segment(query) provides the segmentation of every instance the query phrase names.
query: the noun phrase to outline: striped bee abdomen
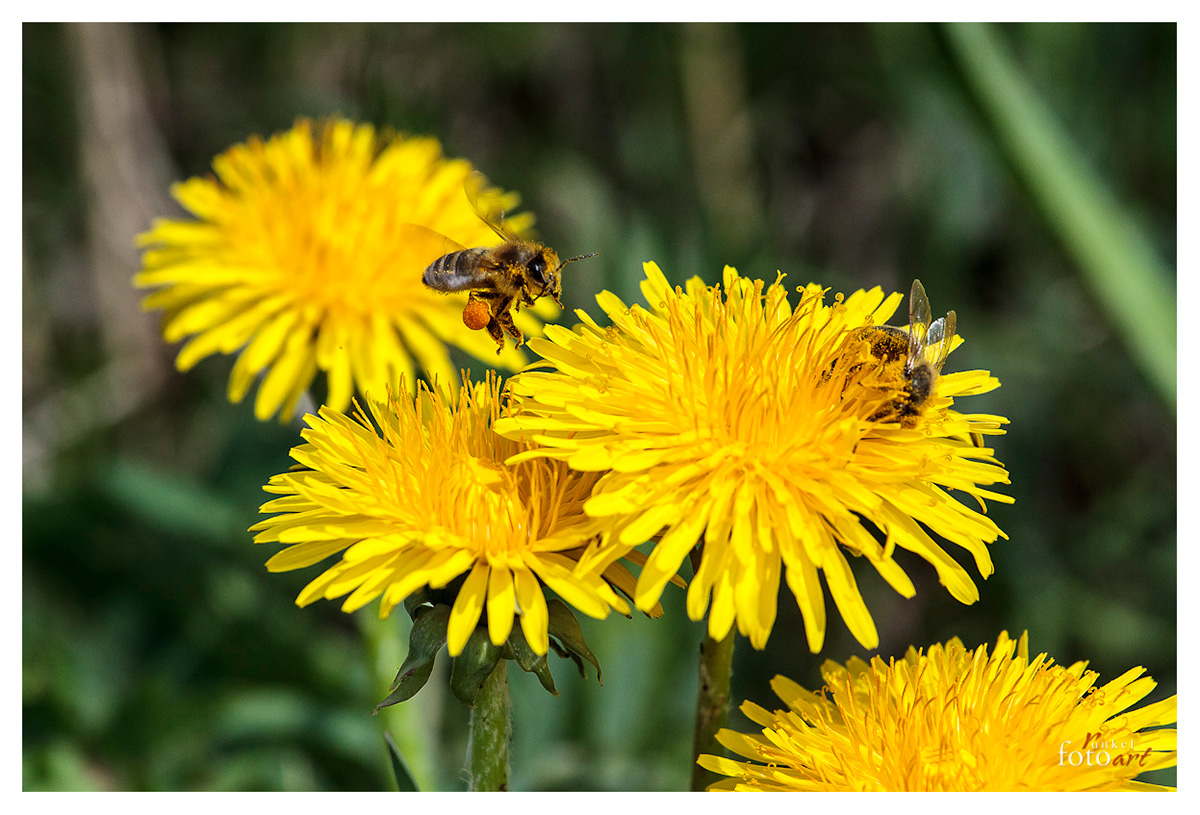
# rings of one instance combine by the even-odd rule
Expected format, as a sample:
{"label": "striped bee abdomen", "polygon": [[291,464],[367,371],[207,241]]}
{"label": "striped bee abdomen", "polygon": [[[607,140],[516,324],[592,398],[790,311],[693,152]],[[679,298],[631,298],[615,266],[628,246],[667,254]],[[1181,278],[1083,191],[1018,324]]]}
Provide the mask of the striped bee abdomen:
{"label": "striped bee abdomen", "polygon": [[442,256],[430,263],[423,273],[423,284],[440,291],[453,292],[483,288],[490,288],[485,275],[481,273],[481,261],[488,251],[486,248],[474,248],[455,251]]}

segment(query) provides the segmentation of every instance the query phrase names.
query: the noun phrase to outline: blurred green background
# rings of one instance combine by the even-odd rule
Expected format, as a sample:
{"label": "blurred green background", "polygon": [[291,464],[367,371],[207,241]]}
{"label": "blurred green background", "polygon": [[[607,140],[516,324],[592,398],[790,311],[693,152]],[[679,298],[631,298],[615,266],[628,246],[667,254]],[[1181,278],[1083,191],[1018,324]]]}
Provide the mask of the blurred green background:
{"label": "blurred green background", "polygon": [[[995,442],[1017,503],[990,509],[1010,538],[992,547],[997,569],[971,608],[953,602],[924,561],[897,553],[919,590],[905,601],[868,570],[856,569],[887,657],[957,635],[970,647],[1029,629],[1032,647],[1066,663],[1086,658],[1105,681],[1138,664],[1160,682],[1152,700],[1176,692],[1176,420],[1175,416],[1176,30],[1174,25],[1010,25],[983,29],[909,25],[25,25],[23,35],[23,779],[25,789],[197,790],[202,789],[372,790],[393,788],[382,732],[390,729],[423,788],[462,789],[466,710],[445,691],[444,665],[416,699],[371,717],[406,648],[403,613],[380,625],[369,610],[345,616],[333,602],[298,610],[292,600],[317,569],[269,576],[262,564],[272,552],[249,544],[264,482],[287,467],[299,426],[255,422],[250,407],[225,401],[231,357],[212,357],[182,376],[129,281],[140,265],[131,241],[155,216],[180,214],[166,194],[171,181],[206,173],[213,156],[250,135],[286,130],[298,116],[341,115],[441,138],[448,155],[467,157],[538,215],[541,237],[567,255],[598,251],[600,258],[570,267],[563,300],[598,315],[593,296],[605,287],[635,302],[642,261],[655,259],[675,284],[695,274],[716,283],[726,262],[751,276],[851,290],[876,285],[903,292],[920,276],[938,315],[953,307],[965,340],[949,369],[988,368],[1004,387],[960,407],[1010,417],[1010,434]],[[515,705],[513,789],[661,790],[686,789],[701,624],[686,620],[680,591],[667,591],[665,619],[582,621],[605,672],[603,687],[553,660],[561,698],[549,697],[529,674],[511,672]],[[794,602],[784,589],[778,622],[764,652],[738,643],[733,697],[778,707],[767,683],[778,672],[814,688],[821,660],[866,655],[833,612],[824,652],[808,654]]]}

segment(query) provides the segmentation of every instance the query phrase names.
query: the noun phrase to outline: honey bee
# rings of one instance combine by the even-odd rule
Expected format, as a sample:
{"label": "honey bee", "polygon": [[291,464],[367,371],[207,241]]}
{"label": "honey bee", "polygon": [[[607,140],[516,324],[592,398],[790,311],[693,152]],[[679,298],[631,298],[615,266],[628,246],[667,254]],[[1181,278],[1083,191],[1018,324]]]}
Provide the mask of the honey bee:
{"label": "honey bee", "polygon": [[502,353],[505,333],[514,338],[518,347],[524,343],[523,334],[513,321],[513,312],[521,306],[532,306],[541,296],[549,296],[561,307],[561,270],[566,264],[593,257],[596,253],[560,260],[555,250],[540,243],[521,239],[505,227],[502,210],[495,196],[487,196],[492,203],[483,204],[487,180],[480,172],[469,175],[464,187],[468,198],[479,216],[503,241],[492,247],[467,248],[431,230],[411,224],[407,225],[410,237],[417,232],[432,233],[442,253],[427,266],[422,277],[425,286],[440,292],[469,292],[463,323],[473,329],[485,327]]}
{"label": "honey bee", "polygon": [[925,290],[919,280],[914,280],[910,295],[908,331],[892,326],[873,326],[857,329],[851,334],[851,340],[862,340],[868,343],[871,356],[882,364],[882,380],[903,382],[901,395],[868,417],[874,421],[896,421],[906,428],[914,427],[923,406],[934,393],[934,386],[950,350],[956,330],[956,313],[952,310],[944,317],[931,322],[932,313]]}

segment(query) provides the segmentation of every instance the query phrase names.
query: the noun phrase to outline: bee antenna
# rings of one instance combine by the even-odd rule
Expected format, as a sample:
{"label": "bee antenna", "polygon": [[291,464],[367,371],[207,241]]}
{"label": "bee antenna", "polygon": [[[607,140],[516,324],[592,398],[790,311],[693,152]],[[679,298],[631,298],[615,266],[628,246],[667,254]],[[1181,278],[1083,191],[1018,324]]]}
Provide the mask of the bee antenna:
{"label": "bee antenna", "polygon": [[591,253],[570,258],[565,260],[560,263],[559,270],[565,266],[566,264],[598,256],[598,253]]}

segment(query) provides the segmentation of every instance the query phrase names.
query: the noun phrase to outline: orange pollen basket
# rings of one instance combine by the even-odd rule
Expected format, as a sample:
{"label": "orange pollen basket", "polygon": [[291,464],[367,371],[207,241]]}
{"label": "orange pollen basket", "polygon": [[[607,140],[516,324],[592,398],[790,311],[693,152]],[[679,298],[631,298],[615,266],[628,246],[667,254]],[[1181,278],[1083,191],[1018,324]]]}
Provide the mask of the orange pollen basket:
{"label": "orange pollen basket", "polygon": [[478,330],[486,327],[490,320],[491,315],[487,304],[481,301],[476,300],[468,303],[462,314],[463,321],[467,328],[474,330]]}

